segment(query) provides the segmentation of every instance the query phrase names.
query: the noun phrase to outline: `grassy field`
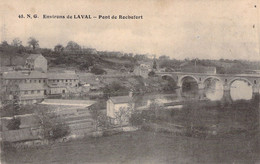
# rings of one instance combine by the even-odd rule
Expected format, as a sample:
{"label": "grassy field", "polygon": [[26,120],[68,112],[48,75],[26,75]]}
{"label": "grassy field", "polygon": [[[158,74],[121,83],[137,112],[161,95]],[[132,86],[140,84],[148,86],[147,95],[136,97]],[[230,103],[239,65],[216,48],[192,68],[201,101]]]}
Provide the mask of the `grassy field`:
{"label": "grassy field", "polygon": [[199,163],[259,163],[260,161],[259,138],[242,136],[231,138],[222,138],[211,140],[207,140],[167,134],[157,133],[142,131],[135,131],[137,132],[124,133],[112,136],[96,138],[87,138],[80,140],[63,143],[59,143],[52,145],[42,147],[11,151],[7,153],[3,153],[2,161],[6,161],[6,163],[84,163],[153,163],[190,163],[194,164]]}

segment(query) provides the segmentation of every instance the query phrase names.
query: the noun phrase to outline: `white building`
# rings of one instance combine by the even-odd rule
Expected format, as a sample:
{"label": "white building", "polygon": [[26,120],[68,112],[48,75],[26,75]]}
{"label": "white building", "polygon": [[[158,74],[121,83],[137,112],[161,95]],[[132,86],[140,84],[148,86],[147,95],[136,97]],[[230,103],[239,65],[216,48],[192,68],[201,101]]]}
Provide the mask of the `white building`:
{"label": "white building", "polygon": [[129,117],[131,113],[134,108],[133,98],[130,96],[118,96],[116,97],[110,97],[107,101],[107,115],[110,119],[112,124],[119,124],[120,120],[122,120],[122,124],[126,125],[127,123],[128,125]]}

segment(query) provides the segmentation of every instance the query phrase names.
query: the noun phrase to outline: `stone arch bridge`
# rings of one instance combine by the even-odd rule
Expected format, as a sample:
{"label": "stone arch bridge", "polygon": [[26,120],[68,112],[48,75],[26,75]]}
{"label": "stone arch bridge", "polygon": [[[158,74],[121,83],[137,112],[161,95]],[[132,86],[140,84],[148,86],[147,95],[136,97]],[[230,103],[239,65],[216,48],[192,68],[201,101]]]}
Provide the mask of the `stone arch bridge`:
{"label": "stone arch bridge", "polygon": [[193,78],[197,83],[199,89],[204,89],[206,80],[209,79],[215,79],[222,83],[224,91],[229,91],[233,82],[237,80],[241,80],[246,82],[251,86],[252,86],[253,93],[259,93],[260,83],[260,74],[216,74],[198,73],[178,72],[156,72],[157,75],[162,77],[162,78],[167,76],[172,78],[173,79],[174,79],[177,84],[177,86],[182,87],[182,86],[184,79],[184,78],[189,77]]}

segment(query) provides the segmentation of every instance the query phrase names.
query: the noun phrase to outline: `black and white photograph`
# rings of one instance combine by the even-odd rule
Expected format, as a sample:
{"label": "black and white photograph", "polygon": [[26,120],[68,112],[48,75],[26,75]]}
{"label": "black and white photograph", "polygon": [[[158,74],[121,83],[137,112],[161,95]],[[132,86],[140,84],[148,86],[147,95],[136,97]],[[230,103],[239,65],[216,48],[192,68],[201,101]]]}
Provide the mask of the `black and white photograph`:
{"label": "black and white photograph", "polygon": [[0,5],[0,150],[0,164],[143,164],[260,164],[260,0],[76,0],[35,0],[1,0]]}

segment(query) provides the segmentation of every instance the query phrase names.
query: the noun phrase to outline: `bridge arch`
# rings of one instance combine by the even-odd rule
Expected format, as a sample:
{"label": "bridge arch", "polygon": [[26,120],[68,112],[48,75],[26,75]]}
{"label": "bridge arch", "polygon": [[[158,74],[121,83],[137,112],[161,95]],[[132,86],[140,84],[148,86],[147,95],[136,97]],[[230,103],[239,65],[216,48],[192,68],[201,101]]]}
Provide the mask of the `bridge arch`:
{"label": "bridge arch", "polygon": [[213,76],[209,76],[205,78],[202,82],[204,85],[206,81],[206,80],[211,79],[216,79],[220,82],[222,83],[220,84],[224,84],[222,79],[218,78],[220,77]]}
{"label": "bridge arch", "polygon": [[178,80],[178,84],[181,88],[183,83],[184,78],[190,77],[191,78],[195,80],[198,85],[199,83],[198,77],[197,79],[195,76],[191,75],[183,75],[185,76],[181,76]]}
{"label": "bridge arch", "polygon": [[169,75],[165,74],[167,75],[163,75],[160,77],[164,80],[167,80],[165,79],[170,78],[176,80],[172,77],[174,76]]}
{"label": "bridge arch", "polygon": [[238,80],[242,81],[240,80],[248,82],[250,85],[251,86],[253,87],[254,83],[253,85],[253,81],[252,83],[249,79],[246,78],[236,77],[232,79],[228,82],[229,89],[230,88],[233,82]]}

